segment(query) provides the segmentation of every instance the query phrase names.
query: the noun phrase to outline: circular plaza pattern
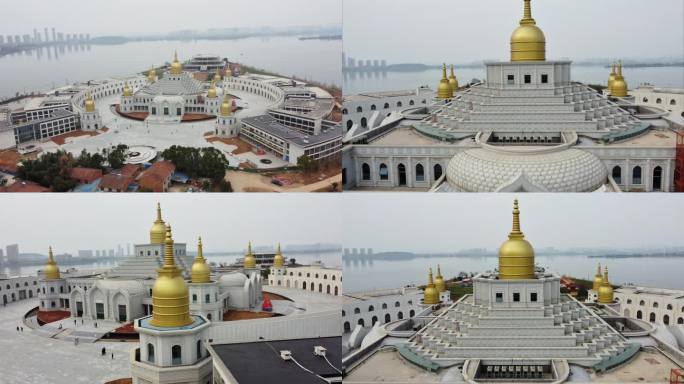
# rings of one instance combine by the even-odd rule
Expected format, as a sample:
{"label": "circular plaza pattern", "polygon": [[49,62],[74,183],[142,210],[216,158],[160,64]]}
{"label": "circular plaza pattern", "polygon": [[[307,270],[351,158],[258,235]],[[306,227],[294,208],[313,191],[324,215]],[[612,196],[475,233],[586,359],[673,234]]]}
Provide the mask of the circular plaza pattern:
{"label": "circular plaza pattern", "polygon": [[129,148],[128,152],[126,154],[126,164],[141,164],[151,162],[157,155],[157,151],[153,147],[147,146],[134,146]]}

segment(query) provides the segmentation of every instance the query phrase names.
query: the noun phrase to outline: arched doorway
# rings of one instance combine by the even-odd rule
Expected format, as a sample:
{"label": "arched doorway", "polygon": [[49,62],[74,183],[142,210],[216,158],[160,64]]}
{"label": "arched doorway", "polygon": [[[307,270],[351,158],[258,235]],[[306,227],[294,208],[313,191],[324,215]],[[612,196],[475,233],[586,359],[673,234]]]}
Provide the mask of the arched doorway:
{"label": "arched doorway", "polygon": [[415,312],[414,310],[410,310],[409,314],[411,318],[415,316]]}
{"label": "arched doorway", "polygon": [[399,320],[403,319],[403,312],[399,311],[397,315],[397,317]]}
{"label": "arched doorway", "polygon": [[365,180],[370,180],[371,178],[371,174],[370,167],[367,163],[363,163],[362,166],[362,179]]}
{"label": "arched doorway", "polygon": [[357,323],[357,324],[362,326],[363,328],[365,325],[365,323],[363,319],[361,318],[360,318]]}
{"label": "arched doorway", "polygon": [[665,325],[669,325],[669,314],[668,316],[667,314],[663,316],[663,322]]}
{"label": "arched doorway", "polygon": [[373,327],[377,322],[378,320],[377,316],[373,316],[372,319],[372,323]]}
{"label": "arched doorway", "polygon": [[643,315],[642,317],[642,312],[643,311],[639,310],[637,312],[637,319],[642,319]]}
{"label": "arched doorway", "polygon": [[387,165],[383,163],[381,163],[379,167],[379,172],[380,180],[389,180],[389,174]]}
{"label": "arched doorway", "polygon": [[7,301],[7,296],[5,293],[3,296],[3,305],[7,304],[8,300]]}
{"label": "arched doorway", "polygon": [[403,163],[402,165],[401,162],[398,166],[398,172],[399,182],[399,186],[405,186],[407,183],[406,172],[406,168]]}
{"label": "arched doorway", "polygon": [[366,128],[367,126],[367,120],[364,116],[361,120],[361,126],[362,128]]}
{"label": "arched doorway", "polygon": [[387,323],[391,322],[391,318],[390,314],[385,314],[385,323]]}
{"label": "arched doorway", "polygon": [[656,166],[653,171],[653,177],[652,190],[655,191],[661,191],[662,189],[662,169],[660,166]]}
{"label": "arched doorway", "polygon": [[614,166],[612,170],[612,177],[617,184],[621,184],[621,167],[619,166]]}
{"label": "arched doorway", "polygon": [[649,322],[651,322],[652,323],[656,321],[656,314],[652,312],[651,314],[650,312],[649,318]]}
{"label": "arched doorway", "polygon": [[442,175],[442,168],[440,164],[435,164],[433,168],[434,179],[435,181],[441,177]]}
{"label": "arched doorway", "polygon": [[347,130],[351,129],[353,125],[353,121],[352,120],[348,120],[346,124]]}
{"label": "arched doorway", "polygon": [[344,322],[344,332],[346,333],[351,331],[350,324],[348,321],[346,322]]}
{"label": "arched doorway", "polygon": [[680,317],[679,317],[677,321],[677,324],[684,324],[684,318]]}

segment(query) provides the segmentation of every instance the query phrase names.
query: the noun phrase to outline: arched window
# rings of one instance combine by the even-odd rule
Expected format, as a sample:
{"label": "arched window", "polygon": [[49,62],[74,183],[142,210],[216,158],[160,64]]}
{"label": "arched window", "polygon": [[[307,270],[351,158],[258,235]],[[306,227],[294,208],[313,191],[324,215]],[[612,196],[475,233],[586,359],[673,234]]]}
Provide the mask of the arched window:
{"label": "arched window", "polygon": [[179,345],[174,345],[172,348],[172,365],[180,365],[182,362],[181,346]]}
{"label": "arched window", "polygon": [[642,319],[642,312],[643,311],[639,310],[637,312],[637,319]]}
{"label": "arched window", "polygon": [[639,304],[640,306],[644,306],[645,305],[645,301],[643,300],[641,300]]}
{"label": "arched window", "polygon": [[656,314],[652,312],[651,314],[650,312],[649,318],[649,322],[651,322],[652,323],[656,321]]}
{"label": "arched window", "polygon": [[376,105],[374,104],[372,104],[370,108],[373,112],[374,111],[376,110]]}
{"label": "arched window", "polygon": [[359,309],[358,307],[354,309],[354,314],[360,314],[360,307]]}
{"label": "arched window", "polygon": [[385,303],[382,304],[382,309],[387,309],[387,304]]}
{"label": "arched window", "polygon": [[205,303],[210,303],[211,299],[210,301],[210,294],[206,294],[205,297]]}
{"label": "arched window", "polygon": [[212,319],[212,314],[210,313],[208,314],[207,315],[207,319],[211,321]]}
{"label": "arched window", "polygon": [[403,105],[401,101],[398,101],[396,104],[397,107],[402,107],[402,105]]}
{"label": "arched window", "polygon": [[389,174],[387,165],[383,163],[381,163],[379,167],[379,172],[380,180],[388,180],[389,178]]}
{"label": "arched window", "polygon": [[344,322],[344,332],[346,333],[351,331],[350,323],[347,321],[348,322]]}
{"label": "arched window", "polygon": [[619,166],[614,166],[612,170],[612,177],[617,184],[621,184],[621,167]]}
{"label": "arched window", "polygon": [[640,166],[637,166],[633,168],[632,179],[632,183],[635,184],[641,184],[642,182],[641,177],[642,179],[642,170]]}
{"label": "arched window", "polygon": [[337,296],[338,294],[338,288],[336,285],[334,288],[334,295]]}
{"label": "arched window", "polygon": [[674,307],[670,304],[667,305],[667,310],[672,310],[673,308]]}
{"label": "arched window", "polygon": [[147,345],[147,350],[148,356],[147,361],[151,363],[155,363],[155,353],[153,344],[149,343]]}
{"label": "arched window", "polygon": [[387,323],[391,322],[391,317],[389,313],[387,314],[385,314],[385,323]]}
{"label": "arched window", "polygon": [[656,166],[653,171],[652,189],[655,191],[659,191],[662,190],[662,167],[658,166]]}
{"label": "arched window", "polygon": [[680,317],[679,317],[677,321],[677,324],[684,324],[684,318]]}
{"label": "arched window", "polygon": [[201,340],[198,340],[196,344],[196,349],[197,359],[201,359],[202,357],[202,344]]}
{"label": "arched window", "polygon": [[400,308],[400,302],[398,301],[396,301],[394,306],[398,308],[399,306]]}
{"label": "arched window", "polygon": [[359,106],[356,108],[356,112],[358,113],[362,113],[363,110],[361,106]]}
{"label": "arched window", "polygon": [[668,325],[669,325],[669,315],[665,314],[663,317],[663,324]]}
{"label": "arched window", "polygon": [[652,306],[654,307],[652,308],[658,308],[659,306],[660,305],[656,302],[654,302]]}
{"label": "arched window", "polygon": [[649,102],[648,101],[648,98],[646,97],[645,97],[641,100],[645,103]]}
{"label": "arched window", "polygon": [[353,126],[353,122],[352,120],[348,120],[346,124],[347,130],[351,129]]}
{"label": "arched window", "polygon": [[303,282],[302,289],[306,290],[307,288],[307,283],[305,282]]}
{"label": "arched window", "polygon": [[631,299],[627,299],[627,304],[632,304],[632,300]]}
{"label": "arched window", "polygon": [[196,303],[197,301],[197,296],[198,295],[194,294],[193,293],[192,298],[193,303]]}
{"label": "arched window", "polygon": [[415,104],[414,100],[410,100],[409,103],[410,106],[416,105]]}
{"label": "arched window", "polygon": [[412,308],[409,313],[410,317],[414,317],[415,316],[415,312]]}
{"label": "arched window", "polygon": [[328,285],[326,287],[326,294],[330,294],[331,292],[331,287],[332,286]]}
{"label": "arched window", "polygon": [[371,305],[368,307],[368,311],[370,312],[374,311],[374,307],[375,306]]}
{"label": "arched window", "polygon": [[403,319],[403,312],[399,311],[397,315],[397,317],[399,320]]}
{"label": "arched window", "polygon": [[673,98],[670,102],[671,107],[672,106],[675,106],[676,104],[676,102]]}
{"label": "arched window", "polygon": [[661,104],[662,103],[662,99],[661,98],[657,98],[656,101],[657,104]]}
{"label": "arched window", "polygon": [[348,113],[348,111],[345,107],[342,111],[343,116],[344,115],[347,115]]}
{"label": "arched window", "polygon": [[419,182],[425,181],[424,168],[422,164],[417,164],[416,167],[415,171],[416,173],[416,181]]}
{"label": "arched window", "polygon": [[434,179],[435,181],[441,177],[442,175],[442,168],[440,164],[435,164],[433,168]]}
{"label": "arched window", "polygon": [[342,317],[346,316],[346,311],[344,310],[342,310]]}
{"label": "arched window", "polygon": [[362,128],[366,128],[367,126],[367,121],[366,117],[363,117],[361,120],[361,126]]}
{"label": "arched window", "polygon": [[376,324],[378,320],[377,316],[373,316],[371,320],[371,324],[374,325],[375,325],[375,322]]}
{"label": "arched window", "polygon": [[365,180],[370,180],[371,178],[371,174],[370,167],[367,163],[363,163],[362,166],[362,179]]}
{"label": "arched window", "polygon": [[322,293],[323,291],[323,287],[322,283],[319,283],[319,290],[318,288],[319,293]]}

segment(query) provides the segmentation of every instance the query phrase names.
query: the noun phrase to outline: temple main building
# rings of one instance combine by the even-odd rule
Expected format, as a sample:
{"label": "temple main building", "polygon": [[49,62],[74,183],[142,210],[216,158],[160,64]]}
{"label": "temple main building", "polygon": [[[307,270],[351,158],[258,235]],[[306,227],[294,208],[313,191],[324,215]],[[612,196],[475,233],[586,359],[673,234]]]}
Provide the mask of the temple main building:
{"label": "temple main building", "polygon": [[[417,92],[403,108],[395,108],[382,99],[361,102],[352,96],[343,113],[362,112],[366,106],[374,116],[369,120],[363,119],[360,125],[353,120],[347,120],[343,164],[345,189],[401,189],[446,192],[563,192],[674,191],[676,167],[684,167],[684,159],[676,159],[677,142],[684,143],[684,135],[675,131],[684,126],[665,109],[635,104],[629,94],[621,65],[614,66],[609,78],[608,91],[604,94],[587,85],[571,80],[572,61],[566,60],[547,60],[545,35],[532,16],[531,0],[525,0],[523,16],[510,38],[510,60],[485,62],[486,81],[461,87],[452,72],[448,78],[446,65],[436,92],[429,98]],[[394,111],[385,116],[388,107]]]}

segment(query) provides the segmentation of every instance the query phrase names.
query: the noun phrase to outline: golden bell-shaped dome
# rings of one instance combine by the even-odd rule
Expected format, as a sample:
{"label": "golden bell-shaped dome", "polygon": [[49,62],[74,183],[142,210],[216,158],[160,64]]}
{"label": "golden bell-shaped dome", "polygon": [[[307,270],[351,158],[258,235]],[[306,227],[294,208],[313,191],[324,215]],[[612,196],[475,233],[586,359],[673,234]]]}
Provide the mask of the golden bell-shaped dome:
{"label": "golden bell-shaped dome", "polygon": [[512,34],[510,40],[511,52],[511,61],[543,61],[546,59],[545,52],[545,37],[543,31],[536,25],[536,21],[532,17],[530,0],[524,0],[524,16],[520,21],[520,25]]}
{"label": "golden bell-shaped dome", "polygon": [[202,241],[200,236],[198,242],[198,252],[196,258],[195,258],[191,268],[191,283],[210,283],[210,270],[209,266],[206,262],[206,260],[203,256]]}
{"label": "golden bell-shaped dome", "polygon": [[230,97],[230,95],[226,94],[224,96],[223,102],[221,106],[220,111],[221,116],[226,117],[230,116],[232,113],[232,101]]}
{"label": "golden bell-shaped dome", "polygon": [[84,102],[86,112],[94,112],[95,110],[95,104],[93,99],[89,91],[88,90],[86,97],[85,104]]}
{"label": "golden bell-shaped dome", "polygon": [[429,271],[429,278],[428,283],[424,291],[424,296],[423,303],[429,305],[435,304],[439,303],[439,294],[437,290],[433,281],[432,270],[430,266]]}
{"label": "golden bell-shaped dome", "polygon": [[166,227],[164,222],[162,219],[160,204],[157,202],[157,217],[153,224],[152,228],[150,230],[150,244],[163,244],[165,240],[166,232]]}
{"label": "golden bell-shaped dome", "polygon": [[458,81],[454,73],[454,66],[455,65],[451,64],[449,78],[448,76],[449,83],[452,89],[452,97],[454,92],[456,92],[459,87]]}
{"label": "golden bell-shaped dome", "polygon": [[612,91],[614,83],[617,77],[616,68],[616,64],[612,62],[611,68],[611,72],[608,80],[607,87],[610,95],[611,93],[612,95]]}
{"label": "golden bell-shaped dome", "polygon": [[524,239],[524,235],[520,229],[518,201],[515,198],[513,212],[513,223],[512,230],[509,234],[509,239],[502,244],[499,250],[499,279],[533,279],[535,276],[534,261],[534,250],[532,246],[528,241]]}
{"label": "golden bell-shaped dome", "polygon": [[189,311],[188,287],[182,276],[181,270],[176,266],[174,256],[174,244],[171,233],[171,227],[167,224],[164,245],[165,243],[164,262],[162,266],[158,271],[158,276],[152,288],[152,295],[153,313],[150,325],[157,327],[180,327],[188,325],[192,323]]}
{"label": "golden bell-shaped dome", "polygon": [[438,268],[436,277],[435,278],[435,288],[436,288],[438,292],[443,292],[446,290],[445,285],[444,279],[441,273],[441,268],[439,264],[438,263]]}
{"label": "golden bell-shaped dome", "polygon": [[155,82],[157,80],[157,76],[156,71],[153,66],[148,73],[148,81],[151,83]]}
{"label": "golden bell-shaped dome", "polygon": [[251,240],[248,245],[248,248],[247,252],[244,257],[244,268],[247,269],[255,269],[256,267],[256,259],[253,254],[252,251]]}
{"label": "golden bell-shaped dome", "polygon": [[594,278],[592,288],[597,293],[603,282],[603,280],[600,263],[599,262],[597,272]]}
{"label": "golden bell-shaped dome", "polygon": [[124,86],[123,91],[123,95],[124,97],[128,97],[132,96],[132,91],[127,81],[126,80]]}
{"label": "golden bell-shaped dome", "polygon": [[613,289],[609,282],[608,275],[608,270],[607,265],[604,269],[604,274],[602,284],[599,288],[598,293],[598,302],[602,304],[612,304],[614,299],[613,294]]}
{"label": "golden bell-shaped dome", "polygon": [[171,64],[171,68],[170,73],[173,75],[178,75],[182,73],[182,65],[179,61],[177,56],[177,52],[175,52],[173,61]]}
{"label": "golden bell-shaped dome", "polygon": [[620,61],[617,66],[617,70],[616,77],[615,81],[613,83],[611,95],[615,97],[627,97],[628,86],[626,82],[622,73],[622,64]]}
{"label": "golden bell-shaped dome", "polygon": [[213,80],[207,94],[207,98],[211,98],[212,99],[217,98],[217,90],[215,86],[215,82]]}
{"label": "golden bell-shaped dome", "polygon": [[284,258],[281,251],[281,247],[279,243],[278,246],[276,254],[275,254],[273,263],[274,267],[281,268],[284,266]]}
{"label": "golden bell-shaped dome", "polygon": [[47,280],[56,280],[60,279],[60,271],[58,266],[55,261],[53,256],[53,252],[51,247],[49,247],[48,260],[43,270],[44,274],[44,278]]}
{"label": "golden bell-shaped dome", "polygon": [[213,78],[214,81],[218,83],[219,82],[222,80],[221,72],[220,69],[217,69],[217,71]]}
{"label": "golden bell-shaped dome", "polygon": [[442,71],[442,78],[438,86],[437,97],[439,99],[450,99],[453,95],[453,91],[447,77],[446,70],[446,64],[443,64]]}

